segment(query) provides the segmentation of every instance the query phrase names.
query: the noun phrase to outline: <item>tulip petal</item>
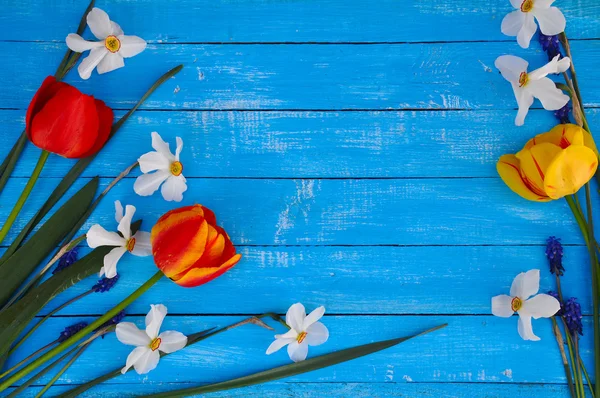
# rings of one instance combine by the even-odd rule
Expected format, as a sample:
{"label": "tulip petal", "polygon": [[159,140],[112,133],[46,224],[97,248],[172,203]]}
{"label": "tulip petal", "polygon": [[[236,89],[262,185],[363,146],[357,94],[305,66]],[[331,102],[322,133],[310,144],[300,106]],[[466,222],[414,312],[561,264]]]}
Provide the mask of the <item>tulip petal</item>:
{"label": "tulip petal", "polygon": [[165,353],[171,353],[179,350],[185,347],[187,343],[188,339],[185,335],[177,331],[165,331],[158,336],[161,340],[159,350]]}
{"label": "tulip petal", "polygon": [[37,114],[50,99],[62,88],[67,86],[67,83],[59,82],[52,76],[47,76],[44,80],[29,104],[26,116],[26,128],[28,136],[31,140],[30,130],[33,116]]}
{"label": "tulip petal", "polygon": [[167,179],[161,188],[161,193],[163,197],[166,201],[174,201],[179,202],[183,200],[183,194],[187,189],[186,178],[182,175],[176,176],[171,174]]}
{"label": "tulip petal", "polygon": [[306,313],[304,305],[300,303],[294,303],[288,310],[286,314],[286,324],[299,333],[304,331],[303,327],[303,323],[306,317]]}
{"label": "tulip petal", "polygon": [[98,224],[94,224],[88,231],[86,235],[87,243],[90,248],[96,248],[102,246],[112,246],[117,247],[124,246],[126,242],[125,239],[115,232],[110,232],[106,231],[103,227]]}
{"label": "tulip petal", "polygon": [[122,56],[118,53],[113,53],[109,52],[103,58],[97,66],[97,70],[98,74],[104,74],[115,70],[124,67],[124,61]]}
{"label": "tulip petal", "polygon": [[329,332],[327,328],[324,324],[320,322],[316,322],[306,329],[307,334],[305,340],[306,343],[311,346],[317,346],[322,344],[327,341],[329,336]]}
{"label": "tulip petal", "polygon": [[537,5],[537,0],[536,5],[532,10],[533,14],[537,20],[541,31],[544,35],[548,35],[550,36],[557,35],[565,31],[566,24],[566,20],[563,14],[557,7],[541,8]]}
{"label": "tulip petal", "polygon": [[590,148],[580,145],[572,145],[561,151],[561,152],[550,165],[547,170],[544,182],[544,190],[550,198],[557,199],[575,193],[585,184],[590,180],[595,173],[598,165],[598,157]]}
{"label": "tulip petal", "polygon": [[91,74],[96,67],[109,52],[105,47],[98,47],[91,50],[89,55],[81,62],[77,69],[79,74],[82,79],[86,80],[90,78]]}
{"label": "tulip petal", "polygon": [[523,150],[516,155],[520,162],[520,169],[521,175],[527,186],[535,193],[541,196],[546,196],[544,189],[544,180],[546,171],[554,159],[562,150],[559,146],[549,143],[543,143],[533,146],[529,149]]}
{"label": "tulip petal", "polygon": [[289,338],[277,338],[271,343],[266,352],[267,356],[279,350],[285,346],[295,341],[295,339]]}
{"label": "tulip petal", "polygon": [[69,49],[75,52],[82,53],[82,52],[90,50],[94,48],[103,47],[104,44],[101,42],[96,42],[88,41],[84,40],[81,36],[77,34],[71,33],[66,38],[66,43]]}
{"label": "tulip petal", "polygon": [[199,286],[212,280],[220,276],[237,264],[241,258],[241,254],[237,254],[230,259],[218,268],[192,268],[177,280],[174,280],[177,284],[183,287],[192,287]]}
{"label": "tulip petal", "polygon": [[524,340],[531,341],[538,341],[541,339],[533,333],[532,327],[531,316],[527,314],[519,314],[518,326],[518,330],[519,334]]}
{"label": "tulip petal", "polygon": [[550,198],[534,193],[521,177],[520,168],[520,163],[515,155],[503,155],[499,160],[497,164],[497,169],[498,173],[506,185],[514,192],[520,196],[528,200],[540,202],[545,202],[551,200]]}
{"label": "tulip petal", "polygon": [[134,323],[128,322],[121,322],[117,325],[115,330],[117,339],[122,343],[127,345],[138,346],[146,346],[150,344],[151,340],[146,333],[138,328]]}
{"label": "tulip petal", "polygon": [[118,55],[125,58],[129,58],[134,56],[142,52],[146,47],[147,43],[141,38],[137,36],[120,35],[118,38],[121,42],[121,46],[118,52]]}
{"label": "tulip petal", "polygon": [[535,269],[520,273],[513,281],[511,286],[510,295],[513,297],[517,297],[522,300],[526,300],[530,297],[534,295],[539,291],[540,273],[539,269]]}
{"label": "tulip petal", "polygon": [[143,231],[139,231],[132,237],[135,238],[135,244],[133,250],[130,252],[134,255],[142,257],[148,256],[152,255],[152,249],[150,241],[150,233]]}
{"label": "tulip petal", "polygon": [[95,154],[99,152],[103,147],[106,143],[109,138],[111,131],[114,118],[112,109],[105,105],[103,101],[95,99],[95,103],[99,121],[99,126],[96,140],[91,148],[80,157],[87,157]]}
{"label": "tulip petal", "polygon": [[[202,256],[206,248],[206,242],[208,234],[208,225],[204,219],[190,218],[192,219],[183,220],[172,230],[177,232],[172,234],[169,228],[162,232],[160,237],[153,241],[153,253],[155,262],[167,277],[174,278],[190,269]],[[153,234],[155,230],[153,227]]]}
{"label": "tulip petal", "polygon": [[306,341],[299,343],[296,340],[288,345],[288,354],[291,360],[295,362],[300,362],[305,360],[307,356],[308,352],[308,345]]}
{"label": "tulip petal", "polygon": [[499,295],[492,298],[492,315],[505,318],[511,317],[514,313],[514,309],[513,311],[512,306],[513,297],[506,295]]}
{"label": "tulip petal", "polygon": [[136,180],[134,184],[134,190],[138,195],[143,196],[149,196],[156,192],[162,183],[171,175],[169,171],[163,170],[159,170],[153,173],[140,175]]}
{"label": "tulip petal", "polygon": [[162,304],[156,305],[151,305],[151,309],[145,317],[146,333],[150,338],[152,340],[158,337],[158,333],[163,322],[167,314],[167,307]]}
{"label": "tulip petal", "polygon": [[303,330],[307,330],[310,326],[322,318],[325,312],[325,308],[324,306],[320,306],[307,315],[303,322],[302,327]]}
{"label": "tulip petal", "polygon": [[544,318],[548,318],[555,315],[559,311],[561,306],[559,301],[554,297],[550,295],[546,294],[538,294],[523,303],[523,309],[530,315],[535,319]]}
{"label": "tulip petal", "polygon": [[103,40],[108,36],[112,34],[113,30],[108,14],[104,11],[98,8],[94,7],[87,15],[87,23],[91,31],[98,39]]}

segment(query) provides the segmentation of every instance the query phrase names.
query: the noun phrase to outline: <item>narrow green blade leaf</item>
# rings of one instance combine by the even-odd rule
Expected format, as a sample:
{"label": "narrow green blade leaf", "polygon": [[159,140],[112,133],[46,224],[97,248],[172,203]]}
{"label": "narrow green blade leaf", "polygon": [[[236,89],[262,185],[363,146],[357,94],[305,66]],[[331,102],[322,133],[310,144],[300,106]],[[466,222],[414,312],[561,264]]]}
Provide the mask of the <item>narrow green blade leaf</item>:
{"label": "narrow green blade leaf", "polygon": [[[0,358],[9,351],[10,347],[15,340],[26,326],[52,298],[84,279],[98,272],[103,265],[104,256],[113,248],[110,247],[99,247],[94,250],[67,268],[54,275],[37,287],[29,291],[25,296],[10,307],[0,312]],[[141,220],[132,223],[132,232],[137,231],[141,225]]]}
{"label": "narrow green blade leaf", "polygon": [[246,376],[227,381],[168,392],[146,395],[143,397],[151,397],[155,398],[164,397],[174,398],[214,392],[244,387],[267,382],[308,372],[320,369],[348,361],[380,351],[391,347],[413,338],[444,328],[448,324],[443,324],[415,335],[362,345],[312,358],[304,361],[283,366]]}
{"label": "narrow green blade leaf", "polygon": [[37,267],[56,247],[64,238],[87,210],[94,199],[98,185],[98,178],[96,177],[89,182],[62,206],[28,241],[0,266],[0,306],[4,306],[11,296],[18,288]]}
{"label": "narrow green blade leaf", "polygon": [[16,165],[16,163],[20,156],[28,140],[27,134],[24,130],[5,159],[0,167],[0,191],[1,193],[6,184]]}
{"label": "narrow green blade leaf", "polygon": [[[69,58],[73,53],[69,48],[65,54],[55,73],[55,77],[60,80],[65,76],[68,71],[64,69],[66,65],[69,60]],[[84,31],[87,24],[87,14],[91,11],[95,4],[95,0],[92,0],[84,12],[81,19],[76,32],[80,36]]]}

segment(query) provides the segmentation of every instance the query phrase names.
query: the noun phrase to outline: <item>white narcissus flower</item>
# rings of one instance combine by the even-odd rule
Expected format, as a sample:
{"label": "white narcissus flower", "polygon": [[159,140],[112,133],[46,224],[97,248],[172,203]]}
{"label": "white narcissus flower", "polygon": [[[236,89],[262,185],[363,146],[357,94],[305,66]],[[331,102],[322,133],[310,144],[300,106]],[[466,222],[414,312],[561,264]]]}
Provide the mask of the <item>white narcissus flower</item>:
{"label": "white narcissus flower", "polygon": [[539,290],[540,274],[539,270],[535,269],[524,273],[520,273],[514,280],[511,287],[510,295],[500,295],[492,298],[492,312],[494,316],[509,318],[516,312],[519,314],[518,327],[518,331],[520,336],[525,340],[537,341],[541,339],[533,333],[531,319],[546,318],[553,316],[560,310],[560,302],[555,298],[547,294],[537,294]]}
{"label": "white narcissus flower", "polygon": [[502,22],[501,27],[502,33],[508,36],[516,36],[518,44],[523,48],[528,48],[531,40],[537,29],[536,19],[540,27],[541,32],[545,35],[553,36],[563,32],[566,26],[566,19],[560,10],[556,7],[551,6],[554,0],[510,0],[513,7],[517,9],[506,15]]}
{"label": "white narcissus flower", "polygon": [[100,271],[100,276],[104,275],[108,278],[114,278],[117,274],[117,264],[121,257],[127,252],[137,256],[147,256],[152,255],[150,239],[150,233],[142,231],[138,231],[132,237],[131,230],[131,222],[136,209],[133,205],[126,205],[125,215],[123,212],[123,207],[118,199],[115,203],[115,218],[118,224],[118,228],[119,233],[106,231],[103,227],[98,224],[93,225],[86,234],[87,243],[90,248],[96,248],[102,246],[108,246],[115,247],[104,257],[103,266]]}
{"label": "white narcissus flower", "polygon": [[110,20],[106,12],[98,8],[94,8],[87,14],[87,23],[92,33],[101,41],[95,42],[84,40],[80,35],[72,33],[67,36],[66,41],[67,46],[73,51],[79,53],[90,50],[90,54],[82,61],[78,68],[79,75],[83,79],[88,79],[96,66],[99,74],[103,74],[114,70],[124,66],[124,58],[130,58],[142,52],[146,47],[146,42],[138,36],[130,36],[126,35],[118,24]]}
{"label": "white narcissus flower", "polygon": [[288,354],[291,360],[298,362],[305,360],[308,353],[308,346],[317,346],[327,342],[330,333],[323,323],[317,321],[325,314],[325,309],[322,305],[306,316],[305,308],[301,303],[296,303],[289,308],[286,315],[286,324],[291,328],[287,333],[280,335],[275,335],[275,340],[267,349],[266,354],[269,355],[277,351],[287,345]]}
{"label": "white narcissus flower", "polygon": [[162,185],[161,191],[163,198],[167,201],[175,201],[180,202],[183,198],[183,194],[187,189],[186,179],[182,174],[183,166],[179,159],[183,144],[181,137],[176,137],[176,141],[177,145],[175,155],[170,151],[169,144],[163,141],[160,135],[156,132],[152,132],[152,147],[156,150],[142,155],[138,160],[140,169],[143,174],[137,178],[134,184],[134,191],[141,196],[148,196],[153,194]]}
{"label": "white narcissus flower", "polygon": [[570,97],[563,93],[547,75],[565,72],[570,66],[570,59],[567,57],[560,59],[560,55],[555,56],[552,60],[542,67],[531,72],[527,73],[528,62],[518,57],[510,55],[504,55],[497,58],[494,65],[499,69],[505,79],[511,83],[519,107],[515,122],[517,126],[523,125],[526,116],[531,105],[533,104],[534,98],[538,98],[546,110],[558,110],[568,103]]}
{"label": "white narcissus flower", "polygon": [[127,356],[126,365],[121,371],[123,375],[133,366],[138,374],[145,374],[155,369],[158,364],[160,357],[159,351],[165,353],[171,353],[179,350],[185,347],[187,343],[187,337],[182,333],[175,331],[166,331],[159,334],[160,328],[167,313],[167,307],[161,304],[156,305],[151,305],[151,311],[146,315],[145,322],[145,331],[140,330],[134,323],[128,322],[122,322],[116,325],[116,336],[121,343],[137,347]]}

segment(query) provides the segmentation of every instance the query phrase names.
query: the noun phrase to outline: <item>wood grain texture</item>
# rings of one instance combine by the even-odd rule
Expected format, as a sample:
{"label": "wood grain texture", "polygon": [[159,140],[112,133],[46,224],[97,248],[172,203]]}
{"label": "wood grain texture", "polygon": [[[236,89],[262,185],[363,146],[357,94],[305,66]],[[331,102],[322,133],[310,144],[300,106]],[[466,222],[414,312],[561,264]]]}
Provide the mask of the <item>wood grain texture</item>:
{"label": "wood grain texture", "polygon": [[[530,61],[532,71],[546,63],[548,57],[539,50],[523,50],[515,43],[476,42],[470,43],[381,44],[367,45],[237,45],[152,44],[140,55],[126,61],[126,67],[102,76],[94,73],[93,78],[82,82],[73,72],[67,80],[83,91],[106,101],[110,107],[129,109],[157,78],[176,65],[185,64],[183,70],[153,94],[143,107],[154,109],[291,109],[316,110],[363,109],[516,109],[516,102],[510,84],[500,77],[493,65],[496,58],[507,53],[524,57]],[[2,42],[0,46],[0,64],[17,65],[20,73],[7,73],[0,81],[0,108],[25,109],[44,77],[52,73],[66,50],[65,43]],[[600,54],[600,40],[575,42],[572,47],[575,54],[586,54],[576,60],[579,78],[583,81],[582,92],[585,103],[590,106],[600,106],[600,81],[594,77]],[[43,54],[47,67],[40,67],[39,54]]]}
{"label": "wood grain texture", "polygon": [[[407,335],[447,322],[446,328],[373,355],[311,373],[288,378],[287,382],[370,382],[374,383],[414,381],[418,382],[521,383],[566,383],[558,349],[551,331],[551,322],[547,319],[533,320],[533,330],[541,338],[541,342],[524,342],[517,334],[517,316],[509,319],[485,316],[326,316],[322,319],[330,331],[330,340],[324,345],[309,348],[309,357],[365,343]],[[266,357],[265,352],[275,333],[282,332],[281,326],[274,332],[252,325],[246,325],[187,348],[162,360],[154,373],[140,376],[132,372],[114,379],[112,383],[216,382],[291,363],[285,349]],[[78,384],[122,366],[132,347],[119,344],[113,334],[96,343],[82,356],[78,365],[69,369],[59,382]],[[243,318],[227,316],[167,316],[162,330],[177,330],[187,334],[215,326],[226,326]],[[13,361],[45,344],[65,327],[86,318],[70,317],[53,319],[38,331],[27,346],[15,353]],[[592,360],[592,337],[590,332],[581,342],[582,358],[590,368]],[[144,316],[125,318],[141,326]],[[584,326],[586,331],[591,331],[591,325],[586,318]]]}
{"label": "wood grain texture", "polygon": [[[125,29],[125,33],[138,35],[152,42],[347,42],[389,42],[511,40],[500,33],[500,24],[503,17],[513,9],[508,1],[476,2],[465,0],[454,0],[450,3],[435,1],[403,0],[382,0],[372,3],[356,1],[330,0],[317,2],[308,0],[279,1],[259,0],[228,1],[190,0],[173,1],[165,0],[114,0],[99,4]],[[0,40],[61,41],[74,29],[88,1],[84,0],[39,3],[33,0],[14,2],[2,0],[11,6],[11,12],[0,14]],[[574,38],[599,38],[600,34],[596,18],[600,10],[594,1],[561,1],[559,5],[568,20],[568,32]],[[45,21],[39,24],[32,24],[32,21]]]}

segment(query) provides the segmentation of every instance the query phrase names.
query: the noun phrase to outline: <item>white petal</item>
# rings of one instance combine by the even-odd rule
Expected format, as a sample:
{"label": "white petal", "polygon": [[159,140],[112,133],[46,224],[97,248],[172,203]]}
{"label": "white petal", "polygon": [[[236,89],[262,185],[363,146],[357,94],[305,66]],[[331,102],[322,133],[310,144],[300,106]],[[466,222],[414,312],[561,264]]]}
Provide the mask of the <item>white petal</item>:
{"label": "white petal", "polygon": [[523,1],[524,0],[510,0],[511,5],[515,8],[519,9],[520,10],[521,5]]}
{"label": "white petal", "polygon": [[532,327],[531,316],[529,315],[522,315],[520,314],[518,322],[518,331],[520,336],[525,340],[535,341],[539,341],[541,339],[533,333]]}
{"label": "white petal", "polygon": [[496,316],[505,318],[510,317],[514,314],[512,307],[512,303],[513,297],[506,295],[499,295],[492,298],[492,314]]}
{"label": "white petal", "polygon": [[527,85],[527,90],[534,96],[539,99],[543,107],[547,110],[557,110],[561,108],[569,102],[570,97],[563,92],[563,91],[556,87],[554,82],[548,78],[541,78],[543,79],[530,81]]}
{"label": "white petal", "polygon": [[102,246],[110,246],[119,247],[124,246],[126,242],[118,233],[114,232],[110,232],[106,231],[103,227],[98,224],[94,224],[89,230],[86,235],[87,243],[90,248],[96,248]]}
{"label": "white petal", "polygon": [[120,322],[116,327],[116,331],[115,329],[117,339],[122,343],[127,345],[138,346],[148,346],[151,342],[151,340],[145,332],[141,330],[134,324],[130,322]]}
{"label": "white petal", "polygon": [[501,29],[502,33],[508,36],[516,36],[521,29],[525,21],[525,14],[519,10],[515,10],[505,16],[503,20],[501,25]]}
{"label": "white petal", "polygon": [[530,315],[535,319],[542,318],[548,318],[555,315],[560,309],[560,302],[554,297],[547,294],[538,294],[523,303],[523,309]]}
{"label": "white petal", "polygon": [[119,55],[125,58],[132,57],[140,53],[145,49],[147,44],[144,40],[137,36],[118,35],[118,39],[121,41],[121,46],[118,52]]}
{"label": "white petal", "polygon": [[105,276],[110,279],[114,278],[117,274],[117,264],[120,259],[126,252],[126,248],[122,247],[116,247],[106,254],[103,260]]}
{"label": "white petal", "polygon": [[546,35],[557,35],[565,30],[566,24],[566,20],[562,12],[556,7],[550,7],[546,9],[538,7],[538,0],[537,0],[534,8],[531,13],[535,16],[539,25],[541,32]]}
{"label": "white petal", "polygon": [[174,201],[179,202],[183,200],[183,194],[187,189],[186,178],[182,175],[176,176],[172,175],[167,178],[166,182],[162,185],[161,191],[163,198],[167,201]]}
{"label": "white petal", "polygon": [[66,41],[67,46],[73,51],[79,53],[99,47],[103,47],[103,42],[93,42],[84,40],[81,36],[77,34],[72,33],[67,36]]}
{"label": "white petal", "polygon": [[518,110],[517,115],[515,119],[515,125],[519,126],[523,125],[527,114],[529,109],[534,102],[534,98],[530,91],[524,89],[517,86],[518,85],[513,84],[513,89],[518,105]]}
{"label": "white petal", "polygon": [[152,146],[157,152],[161,153],[164,157],[168,159],[169,164],[176,160],[173,154],[171,153],[169,144],[163,140],[161,136],[156,132],[151,132],[152,142]]}
{"label": "white petal", "polygon": [[521,73],[526,72],[528,67],[528,62],[521,58],[511,55],[502,55],[496,59],[495,64],[496,68],[499,69],[503,77],[508,81],[512,83],[518,83]]}
{"label": "white petal", "polygon": [[83,60],[78,67],[78,72],[81,78],[85,80],[89,79],[93,70],[102,60],[109,52],[104,46],[102,47],[94,48],[91,50],[89,55],[85,58]]}
{"label": "white petal", "polygon": [[143,231],[139,231],[132,237],[135,238],[135,244],[133,249],[131,253],[137,256],[143,257],[152,255],[152,249],[150,239],[150,233]]}
{"label": "white petal", "polygon": [[278,338],[272,342],[268,348],[266,352],[267,356],[279,350],[285,346],[295,341],[295,339],[289,338]]}
{"label": "white petal", "polygon": [[115,22],[111,21],[111,25],[112,29],[111,35],[115,36],[119,36],[124,34],[124,33],[121,27]]}
{"label": "white petal", "polygon": [[530,13],[526,13],[523,25],[517,35],[517,41],[519,45],[523,48],[528,48],[531,40],[533,36],[537,30],[537,26],[534,19],[533,15]]}
{"label": "white petal", "polygon": [[134,363],[134,367],[137,373],[141,375],[146,374],[156,368],[159,362],[160,358],[160,354],[158,350],[154,351],[148,348],[144,354]]}
{"label": "white petal", "polygon": [[114,202],[115,206],[115,219],[117,223],[119,223],[123,217],[123,207],[120,201],[118,200],[117,200]]}
{"label": "white petal", "polygon": [[322,322],[317,322],[310,325],[306,331],[307,334],[305,340],[304,340],[308,345],[313,346],[321,345],[327,341],[329,336],[329,332],[327,328]]}
{"label": "white petal", "polygon": [[142,346],[135,348],[128,356],[126,361],[126,365],[125,367],[121,369],[121,373],[124,374],[138,361],[149,351],[151,352],[150,348],[146,346]]}
{"label": "white petal", "polygon": [[535,0],[534,5],[534,9],[547,9],[553,4],[555,0]]}
{"label": "white petal", "polygon": [[167,178],[172,175],[169,171],[159,170],[155,172],[150,174],[143,174],[137,178],[134,184],[134,190],[138,195],[143,196],[148,196],[153,194]]}
{"label": "white petal", "polygon": [[177,331],[165,331],[158,336],[161,340],[159,350],[165,353],[171,353],[179,350],[185,347],[187,343],[188,339],[185,335]]}
{"label": "white petal", "polygon": [[322,318],[325,312],[325,308],[324,306],[320,306],[314,310],[304,319],[302,327],[302,330],[306,331],[309,326],[310,326]]}
{"label": "white petal", "polygon": [[176,137],[176,145],[177,143],[176,149],[175,158],[178,162],[180,158],[180,154],[183,146],[183,142],[181,138],[182,137]]}
{"label": "white petal", "polygon": [[171,161],[161,153],[154,151],[152,151],[142,155],[138,160],[140,167],[141,173],[146,173],[151,172],[157,170],[169,170]]}
{"label": "white petal", "polygon": [[151,309],[145,318],[146,330],[147,335],[152,339],[158,338],[158,333],[165,317],[167,314],[167,307],[161,304],[156,305],[151,305]]}
{"label": "white petal", "polygon": [[530,297],[534,295],[539,291],[540,272],[537,268],[524,273],[520,273],[514,280],[511,287],[510,295],[514,297],[518,297],[522,300],[526,300]]}
{"label": "white petal", "polygon": [[560,55],[556,55],[553,59],[542,67],[535,70],[531,72],[528,76],[529,80],[538,80],[545,77],[549,74],[554,74],[561,73],[567,70],[570,66],[570,58],[567,57],[560,59]]}
{"label": "white petal", "polygon": [[277,339],[291,339],[296,340],[298,336],[299,333],[295,330],[293,329],[289,329],[286,333],[282,334],[276,334],[275,337]]}
{"label": "white petal", "polygon": [[288,310],[286,314],[286,324],[299,333],[303,332],[303,323],[306,316],[305,307],[300,303],[296,303],[291,306]]}
{"label": "white petal", "polygon": [[113,29],[108,14],[104,11],[98,8],[94,7],[87,15],[87,23],[91,31],[98,39],[103,40],[112,33]]}
{"label": "white petal", "polygon": [[124,62],[123,57],[116,53],[109,52],[106,55],[98,65],[97,68],[98,73],[101,74],[107,73],[123,67],[124,67]]}
{"label": "white petal", "polygon": [[120,221],[118,226],[118,230],[123,236],[125,240],[129,240],[131,236],[131,222],[136,210],[135,206],[131,205],[127,205],[125,209],[125,213]]}
{"label": "white petal", "polygon": [[287,347],[289,357],[292,361],[297,362],[303,361],[306,359],[308,352],[308,345],[306,341],[299,343],[295,341],[291,343]]}

